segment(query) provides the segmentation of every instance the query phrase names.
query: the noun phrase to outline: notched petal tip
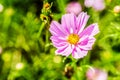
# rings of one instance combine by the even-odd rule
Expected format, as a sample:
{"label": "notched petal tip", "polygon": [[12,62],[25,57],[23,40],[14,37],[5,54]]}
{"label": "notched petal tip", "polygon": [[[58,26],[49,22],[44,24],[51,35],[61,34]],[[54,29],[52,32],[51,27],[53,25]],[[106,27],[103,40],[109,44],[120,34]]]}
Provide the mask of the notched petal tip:
{"label": "notched petal tip", "polygon": [[89,19],[90,16],[86,13],[88,12],[81,12],[78,16],[78,17],[81,16],[87,16]]}
{"label": "notched petal tip", "polygon": [[86,25],[88,20],[90,16],[86,14],[88,13],[86,12],[82,12],[78,15],[77,20],[77,26],[79,31],[78,32],[79,35],[83,30]]}
{"label": "notched petal tip", "polygon": [[91,35],[95,35],[99,33],[100,31],[98,25],[98,23],[94,23],[93,26],[94,26],[94,30],[93,30]]}
{"label": "notched petal tip", "polygon": [[51,32],[51,30],[55,27],[54,23],[55,25],[56,21],[52,21],[50,25],[49,31]]}
{"label": "notched petal tip", "polygon": [[62,25],[56,21],[52,21],[50,25],[49,31],[50,31],[52,35],[59,36],[65,36],[66,34],[63,29]]}
{"label": "notched petal tip", "polygon": [[98,32],[99,34],[99,30],[98,25],[97,23],[94,23],[88,26],[88,27],[84,29],[82,33],[80,35],[81,37],[86,35],[91,36],[95,36]]}
{"label": "notched petal tip", "polygon": [[52,27],[56,27],[57,25],[61,25],[56,21],[52,21],[50,25],[50,30]]}
{"label": "notched petal tip", "polygon": [[[61,24],[64,30],[67,34],[71,34],[69,33],[75,32],[76,26],[76,15],[72,13],[68,13],[68,14],[63,15],[61,20]],[[72,29],[72,32],[71,31]]]}

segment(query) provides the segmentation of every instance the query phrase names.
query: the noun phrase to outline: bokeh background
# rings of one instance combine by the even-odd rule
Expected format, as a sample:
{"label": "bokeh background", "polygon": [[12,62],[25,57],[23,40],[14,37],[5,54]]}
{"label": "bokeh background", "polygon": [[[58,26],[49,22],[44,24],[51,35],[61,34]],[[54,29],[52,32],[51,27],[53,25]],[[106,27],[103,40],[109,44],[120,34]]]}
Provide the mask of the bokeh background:
{"label": "bokeh background", "polygon": [[120,0],[104,0],[105,9],[98,11],[91,7],[87,8],[84,4],[85,0],[74,0],[81,4],[82,11],[87,12],[90,16],[90,18],[87,25],[92,24],[90,23],[97,22],[99,25],[100,32],[99,34],[94,37],[96,37],[96,41],[91,51],[89,51],[88,55],[82,59],[76,60],[70,57],[56,56],[55,53],[56,48],[54,47],[49,39],[51,35],[49,31],[50,23],[53,20],[60,21],[62,15],[66,13],[66,8],[69,3],[73,0],[18,0],[0,0],[0,80],[90,80],[88,79],[87,78],[86,73],[89,68],[96,68],[105,71],[107,75],[107,80],[120,80]]}

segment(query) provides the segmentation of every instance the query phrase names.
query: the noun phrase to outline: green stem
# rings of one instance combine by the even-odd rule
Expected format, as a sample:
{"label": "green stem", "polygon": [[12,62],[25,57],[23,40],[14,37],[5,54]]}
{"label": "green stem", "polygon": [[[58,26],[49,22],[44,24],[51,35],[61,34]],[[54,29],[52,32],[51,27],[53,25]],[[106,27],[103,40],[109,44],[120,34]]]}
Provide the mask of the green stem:
{"label": "green stem", "polygon": [[[49,43],[49,34],[48,30],[46,30],[46,34],[45,41],[46,45],[48,45]],[[48,47],[46,46],[45,51],[49,50],[48,49]]]}
{"label": "green stem", "polygon": [[45,25],[45,23],[43,21],[39,29],[39,31],[37,35],[37,37],[38,39],[41,35],[41,33]]}
{"label": "green stem", "polygon": [[49,37],[49,34],[47,33],[49,33],[47,29],[46,34],[46,44],[47,44],[49,40],[48,41]]}

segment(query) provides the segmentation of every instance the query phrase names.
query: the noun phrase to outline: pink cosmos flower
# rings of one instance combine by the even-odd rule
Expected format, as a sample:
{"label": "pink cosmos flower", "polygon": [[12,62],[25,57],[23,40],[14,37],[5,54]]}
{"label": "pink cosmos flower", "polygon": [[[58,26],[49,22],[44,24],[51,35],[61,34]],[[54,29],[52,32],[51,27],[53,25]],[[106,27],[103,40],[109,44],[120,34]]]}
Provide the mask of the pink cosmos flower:
{"label": "pink cosmos flower", "polygon": [[96,11],[100,11],[104,9],[105,7],[105,5],[104,0],[85,0],[84,4],[85,4],[86,7],[93,7]]}
{"label": "pink cosmos flower", "polygon": [[108,78],[107,72],[104,71],[99,69],[94,68],[92,69],[88,69],[87,73],[86,74],[87,80],[107,80],[107,76]]}
{"label": "pink cosmos flower", "polygon": [[89,16],[88,17],[87,13],[81,12],[78,16],[77,18],[76,15],[72,13],[71,14],[67,14],[63,15],[61,20],[61,24],[57,23],[59,22],[53,21],[51,22],[50,29],[49,29],[52,35],[50,39],[51,39],[53,44],[53,45],[58,49],[54,52],[59,55],[68,56],[72,53],[72,56],[77,59],[81,58],[87,55],[89,49],[90,51],[92,48],[93,43],[95,42],[95,38],[93,36],[97,34],[99,31],[97,23],[96,23],[89,25],[86,29],[85,26],[88,20]]}
{"label": "pink cosmos flower", "polygon": [[71,2],[67,5],[66,10],[66,12],[69,13],[73,13],[77,15],[82,11],[82,7],[81,7],[80,3],[76,2]]}

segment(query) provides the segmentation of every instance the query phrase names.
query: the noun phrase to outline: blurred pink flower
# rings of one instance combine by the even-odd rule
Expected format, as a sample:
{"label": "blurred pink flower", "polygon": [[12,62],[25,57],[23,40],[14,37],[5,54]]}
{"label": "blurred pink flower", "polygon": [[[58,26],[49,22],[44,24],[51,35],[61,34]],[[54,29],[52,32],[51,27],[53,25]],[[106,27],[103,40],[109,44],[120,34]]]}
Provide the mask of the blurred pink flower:
{"label": "blurred pink flower", "polygon": [[92,69],[88,69],[87,73],[86,74],[87,80],[107,80],[107,73],[105,71],[98,69],[94,68]]}
{"label": "blurred pink flower", "polygon": [[77,16],[79,17],[76,17],[76,15],[72,13],[71,14],[67,14],[63,15],[61,20],[61,24],[57,23],[59,22],[53,21],[51,22],[50,29],[49,29],[52,35],[50,39],[51,39],[53,44],[57,49],[55,53],[59,55],[68,56],[72,53],[72,56],[77,59],[81,58],[87,55],[89,49],[90,50],[91,50],[93,43],[94,45],[95,39],[93,36],[97,34],[99,31],[97,23],[96,23],[89,25],[86,29],[85,26],[86,24],[89,18],[89,17],[86,13],[82,12]]}
{"label": "blurred pink flower", "polygon": [[2,52],[2,47],[0,45],[0,55]]}
{"label": "blurred pink flower", "polygon": [[100,11],[104,9],[105,7],[105,5],[104,0],[85,0],[84,4],[85,4],[86,7],[93,7],[96,11]]}
{"label": "blurred pink flower", "polygon": [[80,3],[76,2],[71,2],[67,5],[66,10],[66,12],[69,13],[75,13],[73,14],[77,15],[82,11],[82,7],[81,7]]}

